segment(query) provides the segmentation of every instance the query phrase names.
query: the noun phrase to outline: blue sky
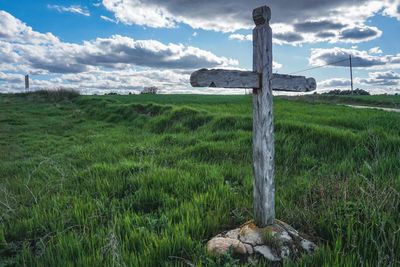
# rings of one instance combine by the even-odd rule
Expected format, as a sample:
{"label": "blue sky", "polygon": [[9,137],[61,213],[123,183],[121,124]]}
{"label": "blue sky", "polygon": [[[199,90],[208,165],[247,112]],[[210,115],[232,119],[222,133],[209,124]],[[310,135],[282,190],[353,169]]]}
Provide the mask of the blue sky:
{"label": "blue sky", "polygon": [[[282,0],[278,1],[240,0],[205,0],[201,1],[183,0],[142,0],[62,1],[0,0],[0,92],[24,91],[23,79],[25,74],[31,75],[31,89],[72,88],[90,94],[141,92],[144,87],[157,86],[164,93],[243,93],[243,90],[227,90],[208,88],[191,88],[189,84],[190,73],[199,68],[252,69],[252,51],[251,32],[254,25],[251,18],[252,9],[262,5],[270,6],[272,13],[274,72],[288,73],[323,65],[353,56],[354,86],[369,90],[373,93],[400,93],[400,0],[359,0],[355,1],[337,0]],[[348,89],[350,85],[348,61],[343,61],[332,66],[314,69],[296,74],[316,78],[319,92],[335,88]]]}

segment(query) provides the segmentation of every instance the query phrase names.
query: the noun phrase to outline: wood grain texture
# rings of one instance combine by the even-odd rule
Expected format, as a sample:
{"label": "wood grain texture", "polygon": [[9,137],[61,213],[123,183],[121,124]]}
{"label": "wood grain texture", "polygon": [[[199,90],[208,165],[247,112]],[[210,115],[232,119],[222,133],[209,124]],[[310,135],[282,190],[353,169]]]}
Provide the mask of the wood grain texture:
{"label": "wood grain texture", "polygon": [[[224,69],[202,69],[191,73],[190,82],[193,87],[208,87],[231,88],[259,88],[261,74],[253,71],[224,70]],[[286,91],[305,92],[316,90],[316,81],[312,78],[307,78],[304,76],[297,76],[282,74],[272,74],[272,90]]]}
{"label": "wood grain texture", "polygon": [[190,82],[193,87],[210,87],[233,88],[252,88],[259,87],[260,74],[255,72],[249,71],[228,70],[218,69],[212,69],[210,70],[206,69],[202,69],[192,73],[190,78]]}
{"label": "wood grain texture", "polygon": [[266,23],[268,24],[271,18],[271,11],[269,7],[265,6],[262,6],[255,9],[254,9],[252,14],[253,20],[256,26],[258,25],[262,25]]}
{"label": "wood grain texture", "polygon": [[316,82],[314,78],[307,78],[304,76],[298,76],[283,74],[273,74],[272,81],[272,90],[282,91],[305,92],[314,91],[316,88]]}
{"label": "wood grain texture", "polygon": [[[274,139],[273,116],[273,107],[272,86],[271,82],[272,74],[272,31],[268,23],[269,19],[265,17],[265,23],[257,25],[253,30],[253,71],[261,74],[261,89],[254,89],[253,98],[253,169],[254,209],[255,221],[258,226],[263,227],[269,224],[272,224],[275,218],[275,205],[274,166]],[[263,12],[263,14],[268,14],[268,12]]]}

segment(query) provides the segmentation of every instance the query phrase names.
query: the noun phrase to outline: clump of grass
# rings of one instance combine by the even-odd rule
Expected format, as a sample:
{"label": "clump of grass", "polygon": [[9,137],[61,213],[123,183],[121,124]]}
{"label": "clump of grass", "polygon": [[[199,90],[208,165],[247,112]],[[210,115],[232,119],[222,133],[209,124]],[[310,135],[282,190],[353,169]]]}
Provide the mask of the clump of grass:
{"label": "clump of grass", "polygon": [[274,250],[276,251],[277,255],[281,255],[282,251],[282,247],[283,245],[278,236],[279,233],[273,233],[269,230],[267,229],[262,232],[262,237],[265,244],[270,247]]}
{"label": "clump of grass", "polygon": [[208,112],[202,111],[189,107],[185,107],[174,108],[170,110],[161,116],[157,117],[150,126],[152,131],[156,133],[160,133],[175,132],[175,133],[189,131],[193,131],[197,129],[211,120],[212,116]]}
{"label": "clump of grass", "polygon": [[80,95],[79,91],[71,89],[67,89],[61,88],[60,89],[54,90],[43,90],[37,91],[37,94],[42,96],[45,97],[46,97],[55,102],[58,102],[64,100],[71,100],[79,96]]}
{"label": "clump of grass", "polygon": [[337,95],[315,94],[309,94],[311,95],[297,96],[280,96],[281,98],[296,99],[296,100],[311,103],[324,103],[347,104],[359,105],[374,106],[394,108],[400,108],[400,95],[396,94],[397,95]]}
{"label": "clump of grass", "polygon": [[45,90],[44,89],[40,90],[32,91],[21,93],[16,94],[17,96],[28,97],[28,99],[37,100],[47,101],[58,102],[65,100],[71,100],[79,96],[80,92],[76,90],[72,89],[61,88],[57,89],[49,90],[51,89]]}
{"label": "clump of grass", "polygon": [[[210,256],[212,255],[204,256],[202,258],[202,265],[209,266],[227,266],[225,267],[232,266],[239,266],[240,264],[240,259],[233,257],[233,246],[231,245],[226,253],[218,256]],[[245,264],[247,265],[242,265],[245,266],[250,266],[250,264]]]}

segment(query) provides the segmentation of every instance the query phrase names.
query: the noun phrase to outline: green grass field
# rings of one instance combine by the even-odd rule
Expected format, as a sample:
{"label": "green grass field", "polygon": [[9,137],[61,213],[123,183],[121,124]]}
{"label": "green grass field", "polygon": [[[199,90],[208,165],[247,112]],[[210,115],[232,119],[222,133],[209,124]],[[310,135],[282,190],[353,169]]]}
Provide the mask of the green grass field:
{"label": "green grass field", "polygon": [[311,103],[327,103],[344,104],[348,104],[370,106],[381,107],[396,108],[400,109],[400,95],[361,95],[357,96],[351,95],[317,95],[312,94],[304,96],[296,97],[285,97],[288,98],[295,99],[301,101]]}
{"label": "green grass field", "polygon": [[[208,239],[221,232],[236,227],[252,218],[252,113],[251,96],[159,95],[101,96],[80,96],[69,99],[43,94],[0,95],[0,266],[24,265],[31,266],[185,266],[184,258],[197,266],[230,266],[235,262],[231,257],[214,258],[206,253],[204,246]],[[330,103],[301,99],[274,98],[276,162],[275,172],[277,217],[310,236],[321,248],[313,257],[303,257],[284,265],[331,266],[400,266],[400,113],[355,109]],[[371,96],[357,98],[355,103],[382,100]]]}

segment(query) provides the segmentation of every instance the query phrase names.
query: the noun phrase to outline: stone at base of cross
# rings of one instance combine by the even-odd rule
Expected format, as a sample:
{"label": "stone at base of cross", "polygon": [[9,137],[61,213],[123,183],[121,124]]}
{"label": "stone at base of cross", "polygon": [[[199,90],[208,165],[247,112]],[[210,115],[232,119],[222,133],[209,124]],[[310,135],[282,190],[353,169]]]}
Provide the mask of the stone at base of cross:
{"label": "stone at base of cross", "polygon": [[279,220],[275,220],[273,224],[263,228],[259,228],[253,224],[253,219],[238,228],[219,234],[207,242],[207,250],[212,254],[217,256],[228,253],[231,247],[232,257],[239,259],[244,262],[256,263],[261,257],[271,262],[281,262],[285,259],[300,257],[303,252],[310,256],[317,248],[316,244],[302,237],[302,235],[291,226]]}

